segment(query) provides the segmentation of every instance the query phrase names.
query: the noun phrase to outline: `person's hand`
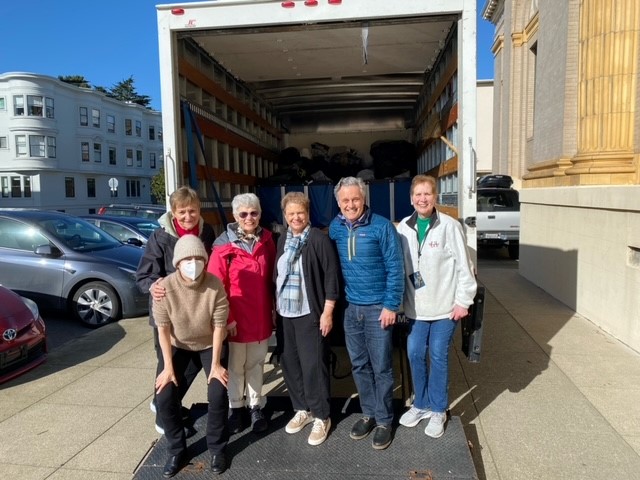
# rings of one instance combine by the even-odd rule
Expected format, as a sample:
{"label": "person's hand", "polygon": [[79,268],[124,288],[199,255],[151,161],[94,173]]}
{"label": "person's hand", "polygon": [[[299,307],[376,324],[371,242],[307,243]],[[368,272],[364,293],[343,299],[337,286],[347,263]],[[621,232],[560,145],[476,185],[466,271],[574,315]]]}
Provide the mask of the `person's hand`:
{"label": "person's hand", "polygon": [[166,292],[164,287],[162,284],[164,278],[161,277],[153,283],[150,287],[149,291],[151,295],[154,300],[158,300],[162,299],[165,295]]}
{"label": "person's hand", "polygon": [[383,308],[379,319],[381,323],[381,328],[385,329],[386,328],[395,324],[396,318],[396,313],[389,310],[385,308]]}
{"label": "person's hand", "polygon": [[155,382],[156,394],[160,393],[163,388],[164,388],[172,382],[177,388],[178,382],[173,369],[169,369],[165,368],[157,377]]}
{"label": "person's hand", "polygon": [[235,324],[231,327],[227,327],[227,336],[231,337],[235,337],[237,334],[237,323],[233,323]]}
{"label": "person's hand", "polygon": [[320,317],[320,324],[319,328],[322,336],[326,338],[332,329],[333,324],[332,313],[325,313],[324,311]]}
{"label": "person's hand", "polygon": [[452,312],[450,316],[451,319],[455,321],[459,321],[460,320],[468,315],[468,308],[465,308],[455,304]]}
{"label": "person's hand", "polygon": [[218,364],[214,364],[211,368],[210,374],[207,380],[208,385],[213,379],[218,379],[222,383],[225,388],[227,387],[228,379],[228,371],[222,365]]}

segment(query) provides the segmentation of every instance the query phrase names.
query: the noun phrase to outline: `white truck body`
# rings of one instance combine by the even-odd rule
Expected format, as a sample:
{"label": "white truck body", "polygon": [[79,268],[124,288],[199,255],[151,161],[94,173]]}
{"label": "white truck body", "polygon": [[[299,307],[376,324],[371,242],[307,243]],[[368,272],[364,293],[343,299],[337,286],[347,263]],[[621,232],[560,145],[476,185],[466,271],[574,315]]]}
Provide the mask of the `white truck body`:
{"label": "white truck body", "polygon": [[[374,138],[409,140],[418,146],[429,144],[448,159],[435,161],[425,147],[417,172],[450,172],[440,188],[448,188],[448,199],[457,197],[452,210],[461,220],[475,218],[476,70],[476,0],[314,0],[278,1],[219,0],[215,1],[157,5],[165,172],[167,195],[185,182],[186,136],[180,102],[186,98],[209,123],[211,140],[206,142],[213,159],[198,158],[198,173],[203,165],[217,175],[215,182],[226,199],[251,188],[251,177],[265,177],[274,170],[268,154],[290,146],[301,147],[312,139],[332,145],[355,144],[364,151]],[[255,94],[268,108],[256,107],[255,99],[244,102],[259,113],[257,118],[230,97],[247,97]],[[465,226],[469,245],[475,253],[475,229],[471,220]],[[227,71],[226,93],[215,86],[225,80],[218,78],[218,66]],[[454,80],[440,86],[440,78]],[[217,131],[229,140],[217,140]],[[235,147],[220,146],[225,142]]]}

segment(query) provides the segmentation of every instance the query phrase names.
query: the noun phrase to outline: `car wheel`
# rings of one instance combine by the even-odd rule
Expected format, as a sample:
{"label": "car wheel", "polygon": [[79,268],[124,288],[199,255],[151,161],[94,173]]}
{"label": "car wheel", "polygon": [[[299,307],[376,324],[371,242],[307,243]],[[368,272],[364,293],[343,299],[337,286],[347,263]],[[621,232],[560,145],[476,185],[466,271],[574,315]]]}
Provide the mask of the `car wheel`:
{"label": "car wheel", "polygon": [[83,323],[87,326],[94,328],[119,319],[120,315],[120,301],[115,291],[109,284],[102,282],[89,282],[79,287],[73,297],[72,306],[73,314]]}
{"label": "car wheel", "polygon": [[519,259],[519,244],[515,243],[517,244],[510,244],[506,247],[508,247],[508,252],[510,259],[515,260]]}

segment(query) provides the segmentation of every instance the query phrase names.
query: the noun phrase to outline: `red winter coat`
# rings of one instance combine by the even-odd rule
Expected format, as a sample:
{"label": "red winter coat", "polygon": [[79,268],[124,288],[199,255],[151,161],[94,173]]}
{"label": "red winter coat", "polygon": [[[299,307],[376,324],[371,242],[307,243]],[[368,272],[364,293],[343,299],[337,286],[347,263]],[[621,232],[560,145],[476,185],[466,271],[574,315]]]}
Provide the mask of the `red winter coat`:
{"label": "red winter coat", "polygon": [[274,327],[273,319],[274,303],[273,271],[275,259],[275,245],[270,231],[263,229],[259,240],[255,245],[251,254],[236,244],[239,240],[231,228],[215,239],[207,270],[222,280],[229,300],[229,313],[228,326],[236,323],[237,335],[227,339],[232,342],[245,343],[267,340],[271,335]]}

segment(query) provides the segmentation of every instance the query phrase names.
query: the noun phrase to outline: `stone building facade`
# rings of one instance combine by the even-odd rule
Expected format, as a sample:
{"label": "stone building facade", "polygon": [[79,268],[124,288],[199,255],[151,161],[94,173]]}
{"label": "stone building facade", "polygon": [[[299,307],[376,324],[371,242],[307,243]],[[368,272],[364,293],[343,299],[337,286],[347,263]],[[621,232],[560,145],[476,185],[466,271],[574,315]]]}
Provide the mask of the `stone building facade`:
{"label": "stone building facade", "polygon": [[520,273],[573,309],[636,350],[640,349],[640,0],[487,0],[482,11],[483,17],[495,25],[493,51],[495,58],[494,98],[494,172],[513,175],[521,190]]}

